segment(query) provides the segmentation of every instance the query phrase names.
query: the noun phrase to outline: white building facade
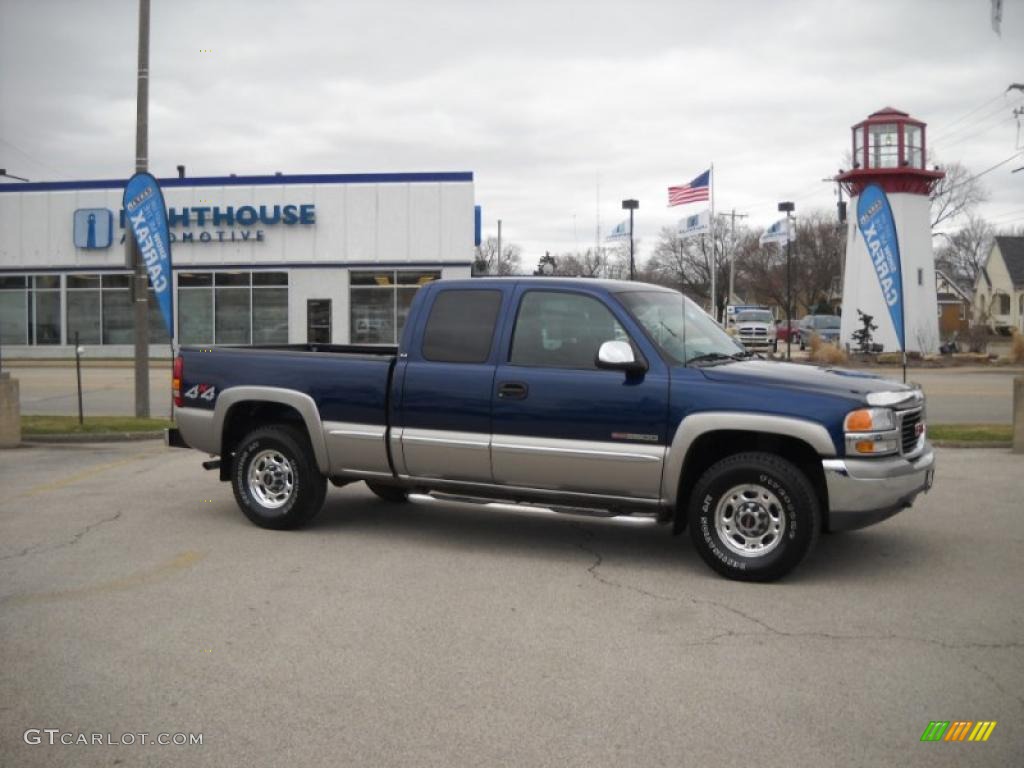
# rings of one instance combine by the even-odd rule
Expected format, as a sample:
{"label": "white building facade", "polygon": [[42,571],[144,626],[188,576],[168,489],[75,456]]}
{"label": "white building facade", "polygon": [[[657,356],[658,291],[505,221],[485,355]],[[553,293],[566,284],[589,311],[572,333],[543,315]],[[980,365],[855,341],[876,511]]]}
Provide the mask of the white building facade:
{"label": "white building facade", "polygon": [[[432,280],[470,276],[477,230],[472,172],[454,172],[185,178],[161,179],[172,242],[176,344],[274,344],[279,343],[396,344],[409,307],[418,287]],[[126,268],[122,208],[123,180],[0,184],[0,342],[7,357],[66,357],[72,355],[76,336],[96,357],[128,357],[134,353],[129,273]],[[150,350],[153,357],[170,356],[170,339],[150,290]]]}

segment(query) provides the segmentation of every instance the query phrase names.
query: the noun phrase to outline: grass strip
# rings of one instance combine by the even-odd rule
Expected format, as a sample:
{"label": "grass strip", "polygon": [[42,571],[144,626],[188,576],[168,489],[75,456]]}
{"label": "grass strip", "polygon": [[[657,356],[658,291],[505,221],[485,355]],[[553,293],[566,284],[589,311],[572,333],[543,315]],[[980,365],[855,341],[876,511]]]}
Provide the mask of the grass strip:
{"label": "grass strip", "polygon": [[974,423],[976,424],[927,424],[928,439],[935,441],[962,442],[966,443],[975,442],[983,443],[1002,442],[1010,443],[1012,440],[1013,428],[1011,424]]}
{"label": "grass strip", "polygon": [[142,418],[115,416],[106,416],[86,417],[83,424],[79,424],[77,416],[25,415],[21,417],[22,434],[26,436],[38,435],[91,434],[143,432],[158,432],[172,425],[168,419],[152,418]]}

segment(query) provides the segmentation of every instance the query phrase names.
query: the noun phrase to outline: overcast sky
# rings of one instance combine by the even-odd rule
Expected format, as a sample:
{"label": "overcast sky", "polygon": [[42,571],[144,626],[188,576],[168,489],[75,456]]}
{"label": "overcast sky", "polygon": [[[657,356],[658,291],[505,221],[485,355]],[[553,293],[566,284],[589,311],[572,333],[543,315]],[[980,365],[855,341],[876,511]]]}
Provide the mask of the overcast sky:
{"label": "overcast sky", "polygon": [[[503,219],[503,236],[524,248],[524,266],[532,267],[540,254],[593,246],[598,206],[603,237],[623,216],[619,203],[628,196],[641,201],[635,228],[646,252],[660,228],[701,209],[700,204],[667,209],[666,187],[687,182],[714,162],[716,209],[747,214],[756,227],[773,221],[778,200],[795,199],[798,213],[834,206],[834,186],[820,180],[835,173],[850,149],[850,126],[884,105],[897,107],[928,123],[932,160],[959,161],[979,173],[1024,148],[1013,109],[1024,104],[1022,91],[1005,92],[1010,83],[1024,83],[1024,1],[1005,0],[1001,37],[992,30],[990,0],[928,0],[600,2],[445,0],[409,2],[152,0],[150,167],[157,176],[172,176],[180,162],[195,176],[281,172],[473,171],[486,235]],[[126,177],[133,170],[137,7],[136,0],[0,0],[0,167],[34,180]],[[1024,171],[1023,154],[983,177],[992,198],[982,211],[998,224],[1024,224]]]}

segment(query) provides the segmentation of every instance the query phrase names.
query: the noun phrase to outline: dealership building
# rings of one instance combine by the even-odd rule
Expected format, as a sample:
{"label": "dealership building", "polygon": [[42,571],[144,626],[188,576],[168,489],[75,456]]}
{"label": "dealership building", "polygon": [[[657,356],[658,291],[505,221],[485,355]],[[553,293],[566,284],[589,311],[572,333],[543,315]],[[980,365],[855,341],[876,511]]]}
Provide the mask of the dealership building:
{"label": "dealership building", "polygon": [[[160,180],[166,203],[172,244],[175,341],[180,344],[266,344],[275,343],[396,344],[416,290],[432,279],[469,277],[479,231],[472,172],[335,174],[176,178]],[[127,357],[134,353],[129,271],[126,267],[122,205],[124,180],[0,184],[0,341],[4,357],[65,357],[73,354],[75,336],[94,356]],[[170,340],[150,288],[150,350],[153,357],[168,357]]]}

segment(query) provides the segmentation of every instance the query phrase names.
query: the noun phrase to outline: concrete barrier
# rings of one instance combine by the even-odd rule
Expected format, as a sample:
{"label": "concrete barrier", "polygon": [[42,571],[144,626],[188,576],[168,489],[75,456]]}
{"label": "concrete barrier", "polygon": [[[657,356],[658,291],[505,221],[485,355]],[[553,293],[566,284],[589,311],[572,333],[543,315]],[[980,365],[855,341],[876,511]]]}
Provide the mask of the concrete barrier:
{"label": "concrete barrier", "polygon": [[1024,377],[1015,377],[1014,382],[1013,427],[1013,453],[1024,453]]}
{"label": "concrete barrier", "polygon": [[9,373],[0,373],[0,448],[9,448],[18,446],[21,440],[19,385],[17,379],[11,378]]}

